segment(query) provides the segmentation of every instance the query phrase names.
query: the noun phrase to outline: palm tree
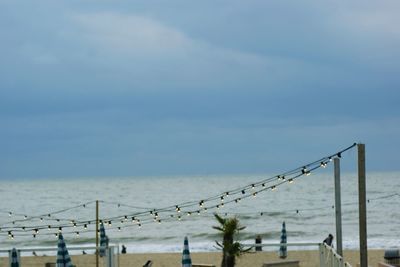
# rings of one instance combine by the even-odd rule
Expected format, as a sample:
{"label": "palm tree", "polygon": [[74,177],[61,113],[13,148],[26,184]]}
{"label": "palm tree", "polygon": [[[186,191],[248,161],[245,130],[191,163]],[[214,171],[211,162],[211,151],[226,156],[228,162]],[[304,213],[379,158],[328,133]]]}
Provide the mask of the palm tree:
{"label": "palm tree", "polygon": [[230,218],[223,218],[217,214],[213,214],[218,222],[219,222],[220,226],[213,226],[213,228],[220,231],[223,236],[223,240],[222,244],[217,241],[216,240],[216,244],[222,249],[223,253],[223,257],[221,267],[234,267],[236,258],[242,254],[249,251],[252,248],[245,249],[241,243],[237,241],[234,241],[234,237],[242,230],[246,228],[239,225],[239,221],[236,217]]}

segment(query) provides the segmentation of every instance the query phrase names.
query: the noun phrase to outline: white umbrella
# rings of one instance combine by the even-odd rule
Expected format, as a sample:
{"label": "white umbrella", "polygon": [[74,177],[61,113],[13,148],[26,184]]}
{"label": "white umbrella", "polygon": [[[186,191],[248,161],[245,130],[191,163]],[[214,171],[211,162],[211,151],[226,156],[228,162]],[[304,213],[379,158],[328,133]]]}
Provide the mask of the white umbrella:
{"label": "white umbrella", "polygon": [[[281,235],[281,239],[280,243],[282,244],[286,244],[287,242],[287,237],[285,223],[284,221],[282,225]],[[284,259],[285,258],[287,257],[287,247],[285,246],[280,246],[279,253],[279,257]]]}
{"label": "white umbrella", "polygon": [[99,254],[101,257],[106,255],[106,249],[108,246],[108,237],[106,235],[104,225],[102,222],[100,225],[100,254]]}
{"label": "white umbrella", "polygon": [[63,237],[61,233],[59,234],[58,243],[57,259],[56,266],[59,267],[71,267],[73,266],[71,260],[65,243]]}
{"label": "white umbrella", "polygon": [[182,257],[182,267],[192,267],[192,263],[190,255],[188,239],[186,236],[184,239],[184,245]]}
{"label": "white umbrella", "polygon": [[13,248],[10,253],[10,267],[20,267],[20,265],[19,254],[15,248]]}

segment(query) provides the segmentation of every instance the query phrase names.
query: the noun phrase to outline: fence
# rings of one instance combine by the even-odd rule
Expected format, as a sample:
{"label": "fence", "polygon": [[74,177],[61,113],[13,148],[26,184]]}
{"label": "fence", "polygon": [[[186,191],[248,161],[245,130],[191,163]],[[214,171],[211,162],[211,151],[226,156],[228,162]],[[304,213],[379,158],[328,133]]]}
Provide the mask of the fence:
{"label": "fence", "polygon": [[[21,266],[39,267],[48,266],[56,266],[57,251],[57,247],[51,247],[45,248],[35,248],[17,249],[18,256],[20,260]],[[72,263],[74,263],[74,256],[80,255],[81,259],[83,256],[84,258],[83,262],[86,267],[96,267],[96,247],[80,246],[68,246],[68,250],[72,259]],[[118,256],[119,252],[119,247],[112,245],[107,248],[105,257],[99,257],[99,267],[119,267],[119,260]],[[11,258],[11,250],[0,250],[0,254],[2,254],[7,257],[0,257],[0,267],[6,267],[10,266],[9,262]],[[80,250],[80,254],[73,253]]]}
{"label": "fence", "polygon": [[320,266],[323,267],[352,267],[349,263],[345,262],[342,256],[339,255],[333,247],[329,246],[323,243],[319,245],[320,257]]}
{"label": "fence", "polygon": [[[279,247],[281,246],[294,247],[296,252],[297,248],[306,247],[313,247],[319,249],[319,253],[313,255],[317,256],[319,254],[319,267],[351,267],[351,265],[345,262],[343,258],[331,247],[320,243],[285,243],[287,244],[275,243],[273,244],[265,243],[263,244],[256,244],[262,247]],[[56,262],[57,249],[55,246],[50,248],[39,248],[19,249],[18,252],[22,255],[21,260],[21,266],[39,267],[48,266],[56,266],[52,265]],[[74,261],[74,257],[79,255],[75,252],[79,251],[80,263],[79,267],[83,266],[88,267],[96,267],[96,260],[95,247],[79,247],[72,246],[67,248],[70,252],[73,263]],[[124,257],[122,256],[121,264],[119,264],[120,259],[119,250],[119,246],[115,245],[111,245],[108,249],[105,257],[100,258],[99,265],[101,267],[111,267],[128,266]],[[2,257],[0,260],[0,267],[5,267],[9,266],[9,257]],[[0,250],[0,254],[4,254],[8,255],[11,251],[7,250]],[[180,263],[180,257],[179,253],[176,253],[176,262]],[[139,258],[138,261],[145,263],[144,258]],[[32,256],[33,252],[37,253],[37,256]],[[246,245],[254,246],[254,243]],[[46,252],[49,256],[43,256]],[[86,251],[84,256],[81,252]],[[29,265],[25,264],[29,261]],[[247,267],[251,265],[243,265]],[[256,265],[261,266],[262,264]]]}
{"label": "fence", "polygon": [[[288,246],[303,247],[318,247],[319,249],[320,263],[320,267],[352,267],[349,263],[345,262],[342,256],[339,255],[333,247],[329,246],[324,243],[270,243],[266,243],[264,244],[255,244],[255,247],[278,247],[283,246],[290,247]],[[253,245],[251,244],[246,244],[249,245]]]}

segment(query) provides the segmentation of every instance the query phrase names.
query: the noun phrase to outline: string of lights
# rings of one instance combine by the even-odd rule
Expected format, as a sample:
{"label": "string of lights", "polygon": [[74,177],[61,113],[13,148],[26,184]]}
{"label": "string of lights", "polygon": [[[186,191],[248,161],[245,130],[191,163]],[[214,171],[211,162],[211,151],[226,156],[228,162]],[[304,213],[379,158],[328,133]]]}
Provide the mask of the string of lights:
{"label": "string of lights", "polygon": [[[227,216],[239,216],[237,217],[243,216],[268,215],[283,214],[292,213],[296,213],[298,214],[302,212],[311,211],[319,211],[324,210],[333,209],[336,207],[333,205],[325,205],[323,206],[311,208],[301,208],[282,210],[271,211],[271,210],[267,211],[251,212],[246,212],[234,213],[230,212],[224,213]],[[389,199],[397,197],[400,197],[400,193],[395,193],[391,194],[367,199],[367,203],[371,203],[376,201],[378,200]],[[347,202],[340,205],[345,206],[351,206],[358,205],[358,202]]]}
{"label": "string of lights", "polygon": [[[110,225],[114,221],[120,221],[122,224],[130,220],[140,227],[143,223],[154,222],[161,223],[161,220],[182,220],[184,215],[190,216],[193,214],[199,214],[217,210],[231,203],[237,203],[245,199],[256,196],[265,191],[274,191],[280,186],[287,183],[291,184],[300,177],[309,175],[314,171],[320,168],[325,168],[334,157],[341,157],[343,153],[355,147],[356,143],[340,151],[283,173],[237,188],[199,200],[185,202],[156,209],[157,208],[136,207],[118,203],[108,202],[102,201],[102,203],[113,204],[117,204],[118,207],[123,206],[141,210],[126,214],[107,218],[102,221]],[[61,232],[63,228],[82,227],[86,230],[88,225],[95,224],[95,220],[76,220],[54,218],[54,214],[60,214],[78,208],[85,207],[96,202],[92,201],[83,204],[49,213],[36,216],[30,216],[22,215],[25,219],[20,219],[5,223],[0,229],[0,235],[7,233],[10,238],[14,237],[13,232],[21,232],[32,231],[35,238],[40,230],[47,229],[57,229]],[[15,225],[24,222],[31,221],[39,219],[42,222],[44,218],[51,220],[56,220],[58,223],[54,225],[50,224],[46,225],[42,224],[36,225]],[[18,214],[9,212],[9,216]],[[121,230],[121,225],[117,229]]]}
{"label": "string of lights", "polygon": [[[159,219],[146,218],[142,220],[132,219],[132,223],[129,223],[129,219],[126,215],[124,221],[123,219],[120,223],[112,224],[110,220],[101,220],[100,223],[104,223],[107,227],[107,231],[121,231],[127,228],[138,227],[139,229],[144,225],[156,223],[159,224],[169,222],[173,222],[178,219],[173,216],[167,217],[163,220]],[[270,215],[273,216],[277,214],[283,215],[284,214],[291,214],[295,213],[299,215],[309,211],[317,211],[334,209],[333,205],[322,206],[313,208],[291,209],[275,211],[242,212],[241,213],[227,212],[223,213],[224,216],[235,216],[240,217],[249,216],[253,217],[260,216],[266,216]],[[73,234],[79,237],[80,235],[94,232],[88,228],[86,224],[83,225],[83,229],[78,230],[78,225],[71,225],[55,228],[56,232],[47,231],[43,233],[41,231],[45,228],[39,228],[31,229],[32,233],[28,233],[28,231],[24,229],[23,233],[17,233],[21,237],[32,236],[36,238],[40,231],[41,236],[48,236],[53,235],[57,237],[59,232],[63,232],[63,234]],[[390,199],[396,197],[400,197],[399,193],[392,193],[394,194],[385,195],[373,198],[367,200],[368,203],[376,202],[381,200]],[[348,202],[341,205],[346,206],[353,206],[358,204],[358,202]],[[10,238],[14,238],[14,233],[8,230],[8,235]],[[185,220],[185,216],[180,217],[177,221]],[[209,213],[202,216],[207,216],[211,217],[214,215]],[[94,228],[94,222],[90,225]],[[1,235],[5,235],[3,232]],[[49,228],[48,230],[53,230]]]}
{"label": "string of lights", "polygon": [[[193,207],[199,205],[199,209],[194,209],[187,211],[189,215],[191,213],[204,211],[215,208],[219,208],[229,203],[236,202],[236,203],[251,196],[255,197],[259,193],[268,190],[276,190],[277,187],[287,182],[292,183],[301,176],[311,174],[311,172],[319,168],[325,168],[330,161],[335,157],[340,157],[345,152],[356,146],[356,142],[350,146],[334,154],[322,158],[294,169],[272,177],[256,182],[216,195],[197,201],[191,201],[158,209],[149,210],[150,214],[159,214],[165,212],[170,212],[174,210],[180,214],[184,208]],[[223,201],[228,197],[237,195],[242,193],[242,196],[228,201]],[[220,199],[221,203],[208,206],[205,206],[206,203],[214,201]],[[145,211],[137,213],[131,214],[129,216],[139,216],[148,213],[149,211]],[[279,181],[272,185],[267,187],[268,183]],[[260,191],[255,189],[261,186]],[[251,189],[250,193],[247,192]]]}
{"label": "string of lights", "polygon": [[11,211],[2,211],[2,213],[6,213],[10,216],[8,217],[17,216],[21,216],[24,218],[22,219],[18,219],[4,223],[4,225],[13,224],[20,222],[26,222],[38,219],[42,222],[44,219],[51,220],[55,220],[59,221],[63,220],[67,220],[69,219],[65,219],[55,218],[54,215],[63,213],[79,208],[85,208],[91,204],[93,204],[97,202],[95,201],[91,201],[89,202],[88,202],[77,205],[59,210],[53,212],[41,214],[41,215],[28,216],[27,214],[16,213]]}
{"label": "string of lights", "polygon": [[99,203],[107,204],[110,205],[114,205],[118,207],[118,208],[123,207],[131,208],[135,209],[144,210],[151,210],[155,208],[153,207],[145,207],[129,205],[123,203],[115,202],[106,201],[100,200]]}

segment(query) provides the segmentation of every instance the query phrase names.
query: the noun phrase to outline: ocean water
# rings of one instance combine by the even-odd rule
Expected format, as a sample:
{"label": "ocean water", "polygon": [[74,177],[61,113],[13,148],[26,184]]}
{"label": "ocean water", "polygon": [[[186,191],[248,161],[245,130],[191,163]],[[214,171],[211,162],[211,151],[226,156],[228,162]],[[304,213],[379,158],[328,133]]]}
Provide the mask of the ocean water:
{"label": "ocean water", "polygon": [[[240,198],[241,192],[225,194],[272,176],[270,175],[168,177],[152,177],[50,180],[0,181],[0,249],[44,247],[56,246],[57,242],[56,234],[60,228],[68,245],[94,245],[95,239],[96,200],[99,200],[99,218],[105,222],[106,233],[111,243],[127,246],[129,252],[177,252],[182,250],[184,235],[189,237],[191,251],[215,251],[215,241],[220,239],[219,232],[211,227],[218,225],[214,217],[215,212],[223,216],[236,216],[245,228],[240,234],[239,239],[247,243],[253,243],[256,236],[261,235],[263,242],[279,243],[282,223],[286,222],[287,238],[288,242],[320,242],[330,233],[335,234],[334,184],[333,174],[326,171],[300,177],[293,184],[285,183],[272,190],[265,190],[253,196],[257,189],[247,188],[245,193],[251,195],[237,203],[233,200]],[[389,173],[367,173],[367,214],[368,248],[383,248],[400,247],[400,194],[400,172]],[[359,248],[358,210],[358,192],[357,175],[353,173],[341,173],[343,238],[344,248]],[[216,195],[216,200],[210,200],[201,208],[199,203]],[[14,238],[9,238],[10,231]],[[223,202],[219,196],[224,196]]]}

